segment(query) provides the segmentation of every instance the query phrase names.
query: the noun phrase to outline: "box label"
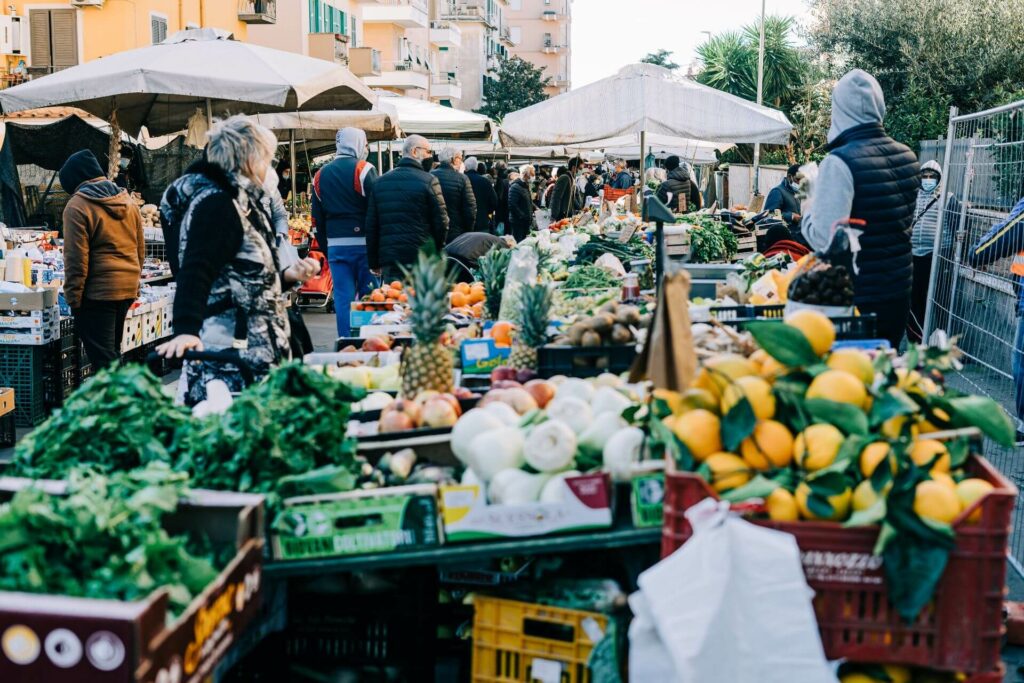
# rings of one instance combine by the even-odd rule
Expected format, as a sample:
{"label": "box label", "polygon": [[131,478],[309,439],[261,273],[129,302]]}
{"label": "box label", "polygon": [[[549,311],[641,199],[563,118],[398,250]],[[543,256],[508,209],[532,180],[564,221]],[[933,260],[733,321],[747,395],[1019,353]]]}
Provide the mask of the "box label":
{"label": "box label", "polygon": [[635,528],[643,528],[660,527],[663,523],[663,505],[665,489],[664,473],[658,472],[635,477],[631,483],[631,500],[632,520]]}
{"label": "box label", "polygon": [[500,347],[496,345],[494,340],[489,338],[469,339],[463,341],[460,348],[463,375],[478,374],[489,375],[491,371],[505,363],[511,354],[511,349],[507,347]]}

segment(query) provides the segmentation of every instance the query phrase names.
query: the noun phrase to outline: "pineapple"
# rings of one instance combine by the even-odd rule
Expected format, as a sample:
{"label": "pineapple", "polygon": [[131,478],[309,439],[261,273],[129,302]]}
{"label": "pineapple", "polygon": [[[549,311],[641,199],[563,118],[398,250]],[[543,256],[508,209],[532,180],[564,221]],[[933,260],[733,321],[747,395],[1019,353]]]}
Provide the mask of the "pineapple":
{"label": "pineapple", "polygon": [[500,248],[492,248],[489,252],[479,259],[477,269],[474,273],[474,278],[483,283],[486,295],[485,311],[488,319],[496,321],[498,320],[507,271],[511,260],[512,250]]}
{"label": "pineapple", "polygon": [[440,342],[447,326],[443,319],[449,308],[447,296],[453,282],[447,271],[447,264],[442,256],[420,252],[417,262],[405,274],[413,293],[409,295],[410,312],[409,321],[415,344],[404,352],[401,369],[402,395],[411,400],[424,391],[431,390],[443,393],[453,392],[453,372],[454,360],[451,351]]}
{"label": "pineapple", "polygon": [[519,313],[516,331],[509,360],[509,366],[515,369],[537,370],[538,366],[537,348],[545,344],[547,340],[546,332],[551,304],[551,292],[545,284],[523,285],[520,291]]}

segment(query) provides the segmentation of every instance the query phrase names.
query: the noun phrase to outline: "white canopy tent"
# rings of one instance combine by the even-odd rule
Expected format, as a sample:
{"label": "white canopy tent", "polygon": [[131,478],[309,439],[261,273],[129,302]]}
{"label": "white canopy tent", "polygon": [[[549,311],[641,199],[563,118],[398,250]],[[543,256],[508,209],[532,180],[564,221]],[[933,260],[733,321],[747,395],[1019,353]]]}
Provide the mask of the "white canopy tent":
{"label": "white canopy tent", "polygon": [[346,127],[356,127],[366,132],[368,141],[393,140],[399,130],[396,117],[383,111],[370,110],[368,111],[340,111],[286,112],[254,115],[249,117],[261,125],[276,132],[280,140],[287,140],[292,135],[296,136],[298,142],[305,141],[309,143],[326,142],[333,143],[337,131]]}
{"label": "white canopy tent", "polygon": [[[645,142],[649,151],[658,159],[673,155],[679,156],[682,160],[697,164],[712,163],[716,161],[715,151],[721,153],[735,146],[729,143],[716,143],[656,134],[647,134]],[[586,143],[566,146],[565,149],[572,154],[583,154],[599,150],[608,158],[638,159],[641,140],[639,133]]]}
{"label": "white canopy tent", "polygon": [[500,133],[502,144],[508,146],[572,145],[646,133],[713,143],[786,143],[792,126],[783,113],[708,87],[659,66],[648,64],[634,64],[622,68],[616,75],[509,114],[502,122]]}
{"label": "white canopy tent", "polygon": [[210,116],[234,113],[253,113],[307,109],[370,110],[377,96],[347,69],[331,62],[233,40],[227,32],[211,29],[181,31],[160,44],[116,53],[0,91],[0,105],[4,113],[69,104],[116,124],[135,136],[144,125],[155,136],[185,130],[198,109]]}
{"label": "white canopy tent", "polygon": [[431,138],[451,138],[485,140],[492,140],[493,124],[489,118],[483,115],[442,106],[428,101],[384,92],[378,92],[377,109],[392,116],[406,135],[416,134]]}

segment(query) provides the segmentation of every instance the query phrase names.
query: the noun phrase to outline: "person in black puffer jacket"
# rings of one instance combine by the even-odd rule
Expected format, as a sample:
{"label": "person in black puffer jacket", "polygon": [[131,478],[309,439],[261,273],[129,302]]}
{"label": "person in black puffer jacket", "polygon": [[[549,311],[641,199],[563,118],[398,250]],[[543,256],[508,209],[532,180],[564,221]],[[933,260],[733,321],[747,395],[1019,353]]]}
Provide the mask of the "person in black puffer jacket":
{"label": "person in black puffer jacket", "polygon": [[575,176],[583,162],[578,156],[569,160],[565,171],[559,173],[551,198],[551,220],[556,221],[573,216],[583,208],[584,202],[584,195],[576,189]]}
{"label": "person in black puffer jacket", "polygon": [[430,172],[439,181],[448,213],[449,223],[446,242],[450,242],[465,232],[473,230],[476,223],[477,205],[471,182],[461,170],[463,163],[462,152],[446,147],[439,153],[440,165]]}
{"label": "person in black puffer jacket", "polygon": [[520,166],[520,176],[511,183],[508,195],[509,211],[509,226],[512,236],[519,242],[526,238],[535,226],[534,207],[530,192],[529,186],[534,177],[534,167],[530,165]]}
{"label": "person in black puffer jacket", "polygon": [[691,184],[689,176],[685,168],[681,167],[679,157],[674,155],[668,157],[665,161],[665,168],[668,173],[668,177],[658,188],[656,194],[657,198],[668,206],[674,212],[678,212],[678,202],[680,197],[686,198],[688,203],[687,210],[695,210],[700,207],[693,207],[689,206],[691,191]]}
{"label": "person in black puffer jacket", "polygon": [[388,281],[401,278],[400,266],[412,266],[421,248],[431,240],[439,254],[446,242],[449,220],[444,199],[438,179],[422,169],[422,161],[431,157],[430,142],[421,136],[413,135],[407,138],[403,148],[403,157],[395,168],[378,179],[368,206],[366,224],[367,253],[370,269]]}
{"label": "person in black puffer jacket", "polygon": [[497,198],[497,204],[494,222],[497,234],[510,234],[510,228],[508,228],[509,216],[509,169],[504,161],[498,161],[495,165],[496,176],[495,191]]}
{"label": "person in black puffer jacket", "polygon": [[851,218],[865,220],[857,262],[859,272],[854,277],[854,301],[861,313],[876,313],[878,336],[898,348],[905,331],[910,310],[913,268],[911,240],[911,230],[920,183],[917,157],[911,149],[888,136],[882,124],[886,111],[883,93],[877,81],[868,73],[856,68],[839,80],[832,94],[832,125],[827,137],[830,153],[822,162],[812,189],[811,206],[802,221],[802,233],[813,249],[823,251],[831,244],[833,225]]}
{"label": "person in black puffer jacket", "polygon": [[474,157],[470,157],[465,161],[466,175],[471,184],[476,202],[476,218],[475,225],[469,227],[467,231],[484,232],[493,232],[493,224],[492,219],[497,209],[498,201],[494,185],[492,185],[489,175],[485,175],[482,171],[483,164]]}

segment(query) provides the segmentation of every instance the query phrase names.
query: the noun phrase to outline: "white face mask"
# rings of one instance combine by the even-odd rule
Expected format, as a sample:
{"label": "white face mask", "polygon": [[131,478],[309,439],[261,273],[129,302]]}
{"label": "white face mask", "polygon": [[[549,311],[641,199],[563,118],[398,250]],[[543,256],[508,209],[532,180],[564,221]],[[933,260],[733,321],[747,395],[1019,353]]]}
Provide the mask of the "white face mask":
{"label": "white face mask", "polygon": [[937,188],[938,184],[938,179],[932,178],[926,178],[921,180],[921,187],[924,192],[932,192]]}

